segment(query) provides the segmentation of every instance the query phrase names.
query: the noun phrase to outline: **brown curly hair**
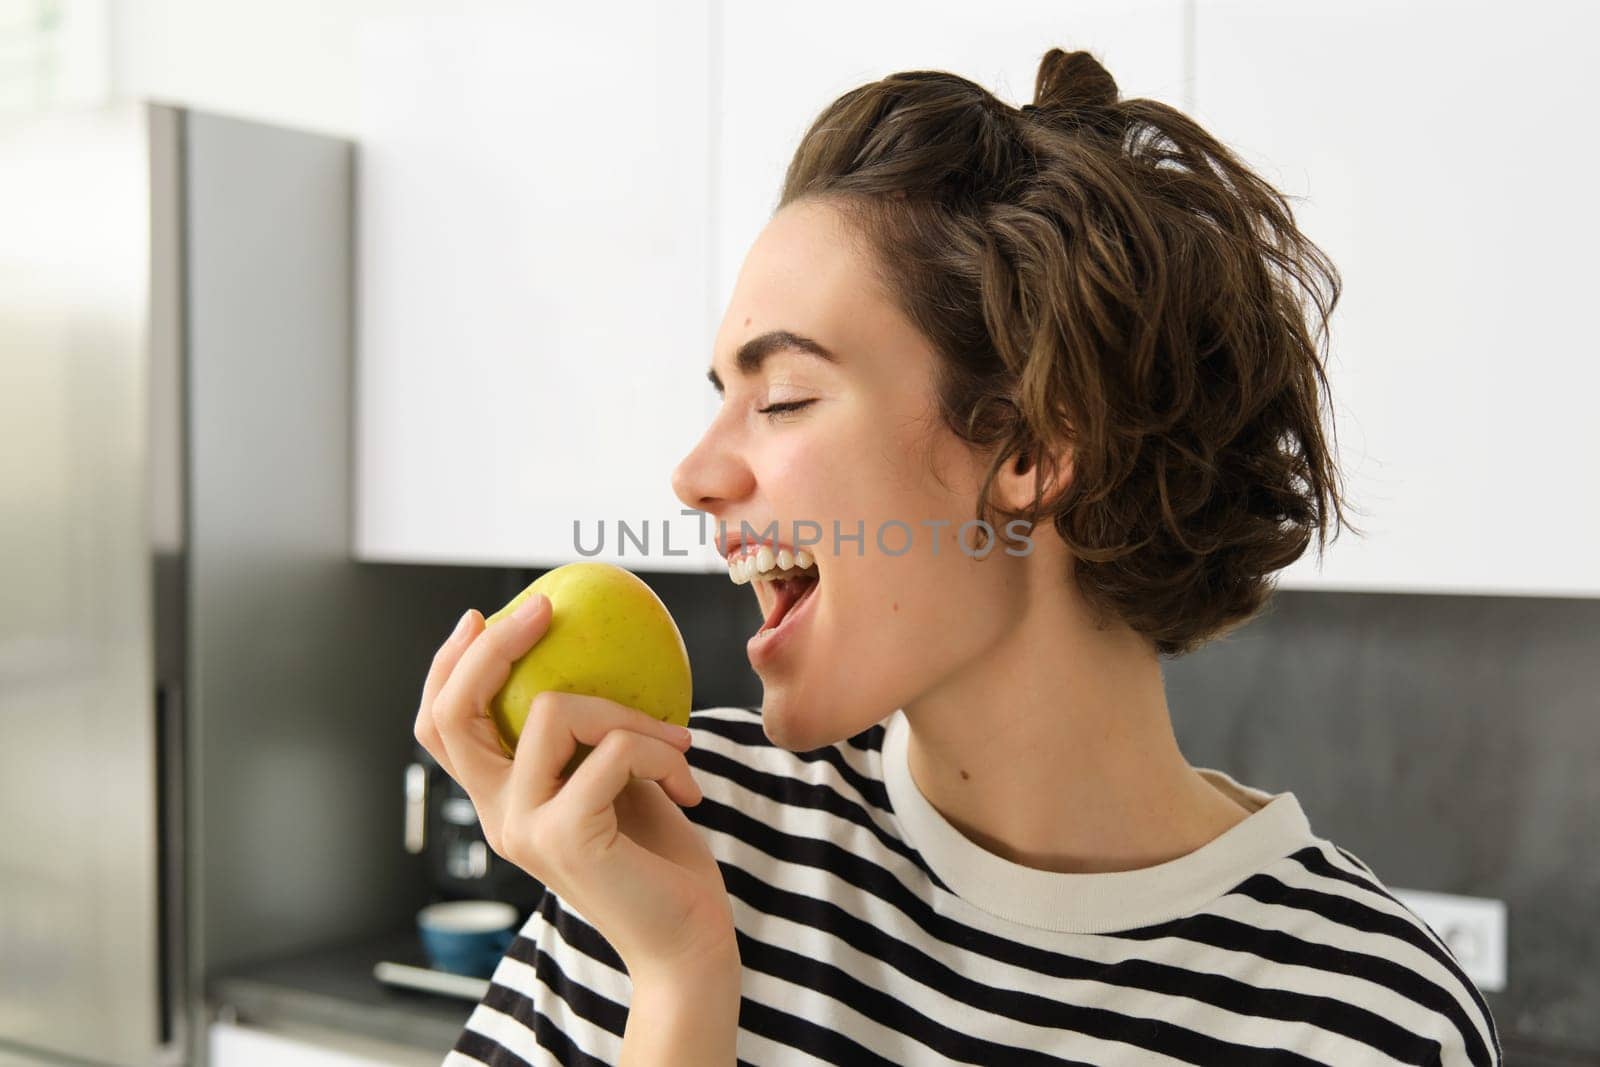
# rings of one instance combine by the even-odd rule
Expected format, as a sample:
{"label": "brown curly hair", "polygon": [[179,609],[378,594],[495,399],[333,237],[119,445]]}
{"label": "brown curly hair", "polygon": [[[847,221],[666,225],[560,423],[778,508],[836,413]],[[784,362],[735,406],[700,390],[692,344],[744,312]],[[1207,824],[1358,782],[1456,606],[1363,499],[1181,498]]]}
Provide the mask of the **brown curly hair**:
{"label": "brown curly hair", "polygon": [[[1033,103],[1016,110],[970,80],[940,71],[904,71],[844,93],[817,117],[791,159],[778,207],[817,197],[839,208],[865,242],[885,293],[929,340],[939,357],[935,383],[942,420],[960,437],[993,458],[979,496],[977,518],[1050,520],[1075,558],[1073,580],[1092,611],[1122,619],[1168,657],[1185,654],[1260,614],[1275,588],[1274,573],[1302,556],[1315,530],[1320,560],[1330,522],[1346,526],[1338,469],[1321,431],[1319,401],[1328,384],[1317,348],[1340,292],[1339,272],[1296,227],[1288,201],[1181,111],[1148,98],[1121,100],[1114,79],[1090,53],[1052,48],[1039,65]],[[994,507],[989,498],[994,477],[1006,462],[1040,463],[1041,485],[1053,485],[1062,450],[1070,450],[1071,478],[1063,491],[1017,512]],[[1311,332],[1301,292],[1319,321]]]}

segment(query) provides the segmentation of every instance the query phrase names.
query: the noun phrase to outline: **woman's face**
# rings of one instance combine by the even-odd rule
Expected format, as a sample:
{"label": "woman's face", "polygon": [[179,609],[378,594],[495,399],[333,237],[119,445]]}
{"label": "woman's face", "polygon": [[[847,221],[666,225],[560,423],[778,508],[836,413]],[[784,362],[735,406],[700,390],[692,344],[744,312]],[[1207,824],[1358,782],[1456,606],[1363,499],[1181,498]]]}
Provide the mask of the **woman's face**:
{"label": "woman's face", "polygon": [[[934,354],[925,338],[886,300],[834,207],[797,201],[775,215],[748,253],[716,339],[711,368],[722,389],[722,406],[700,441],[673,473],[674,490],[686,505],[705,511],[719,530],[719,550],[736,537],[794,547],[809,541],[820,580],[783,631],[750,654],[764,686],[763,717],[766,736],[783,748],[803,752],[852,736],[976,663],[1024,614],[1026,529],[1001,530],[982,560],[983,541],[972,521],[985,463],[938,420],[933,386]],[[829,360],[790,344],[776,343],[758,366],[738,367],[740,347],[776,330],[815,342],[834,356]],[[777,593],[759,578],[748,585],[770,619]],[[803,403],[789,412],[762,413],[763,407]]]}

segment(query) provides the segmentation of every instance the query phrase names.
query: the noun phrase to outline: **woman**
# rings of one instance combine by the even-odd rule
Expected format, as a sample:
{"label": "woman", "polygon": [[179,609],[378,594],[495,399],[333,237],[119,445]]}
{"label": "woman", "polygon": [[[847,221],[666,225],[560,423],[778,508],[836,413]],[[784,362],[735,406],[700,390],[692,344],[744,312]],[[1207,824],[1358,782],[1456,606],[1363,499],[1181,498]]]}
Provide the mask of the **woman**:
{"label": "woman", "polygon": [[[1486,1005],[1439,940],[1356,857],[1313,833],[1292,792],[1271,794],[1185,761],[1172,731],[1160,666],[1260,614],[1279,571],[1344,519],[1336,469],[1319,421],[1326,383],[1315,343],[1339,294],[1337,271],[1296,229],[1286,202],[1187,117],[1152,100],[1120,100],[1113,79],[1087,52],[1045,55],[1032,104],[1015,110],[967,80],[937,72],[902,73],[848,92],[823,112],[798,147],[776,212],[747,257],[716,340],[710,375],[723,407],[673,478],[681,500],[715,518],[733,580],[752,584],[766,621],[747,649],[764,686],[763,707],[698,710],[689,739],[637,711],[597,699],[545,693],[534,703],[514,761],[503,758],[482,708],[549,622],[548,601],[531,598],[521,619],[487,632],[475,611],[441,649],[424,688],[416,736],[472,795],[491,846],[548,887],[446,1062],[521,1063],[1500,1063],[1498,1036]],[[579,741],[596,748],[569,780],[557,777]]]}

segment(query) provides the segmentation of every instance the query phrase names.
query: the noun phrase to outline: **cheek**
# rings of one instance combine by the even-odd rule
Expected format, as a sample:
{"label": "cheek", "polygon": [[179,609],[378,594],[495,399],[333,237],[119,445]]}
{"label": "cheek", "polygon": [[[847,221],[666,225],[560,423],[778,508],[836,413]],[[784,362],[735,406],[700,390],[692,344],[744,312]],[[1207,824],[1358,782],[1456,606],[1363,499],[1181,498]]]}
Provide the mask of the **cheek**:
{"label": "cheek", "polygon": [[[834,520],[841,528],[840,552],[851,562],[857,558],[856,544],[842,538],[855,532],[860,519],[863,539],[859,558],[885,564],[886,575],[915,574],[918,581],[931,581],[952,562],[948,557],[960,554],[955,529],[974,516],[975,498],[971,454],[948,434],[938,435],[930,446],[926,423],[919,417],[905,414],[866,421],[843,417],[818,421],[771,440],[757,461],[759,485],[787,537],[795,520],[809,520],[821,527],[823,552],[832,556]],[[878,585],[872,575],[862,575],[864,586]],[[929,526],[925,520],[942,520],[943,527]],[[878,529],[883,531],[884,548],[878,546]],[[896,556],[889,555],[905,547],[909,536],[910,547]],[[937,538],[939,559],[931,559]]]}
{"label": "cheek", "polygon": [[819,426],[814,431],[793,433],[771,445],[761,458],[757,480],[763,485],[767,499],[783,520],[802,519],[820,522],[826,531],[831,530],[831,519],[863,514],[860,509],[860,498],[875,495],[871,456],[848,437]]}
{"label": "cheek", "polygon": [[891,559],[874,555],[871,547],[862,559],[851,554],[836,561],[821,634],[820,657],[838,671],[835,677],[853,679],[837,699],[841,701],[860,700],[876,705],[902,704],[952,672],[988,655],[1007,640],[1019,614],[1004,567],[952,555],[953,541],[941,542],[939,557],[920,551]]}
{"label": "cheek", "polygon": [[[944,643],[941,637],[970,627],[979,618],[989,617],[1005,594],[1006,567],[972,559],[960,550],[955,537],[955,524],[927,525],[913,519],[902,519],[902,525],[877,526],[871,519],[864,526],[860,555],[854,541],[843,542],[833,564],[836,580],[830,589],[856,636],[878,632],[891,641],[904,642],[908,629],[927,635],[937,643]],[[883,529],[883,545],[877,543],[877,529]],[[845,525],[845,533],[854,533],[854,523]]]}
{"label": "cheek", "polygon": [[[757,486],[764,503],[774,510],[765,517],[782,519],[785,523],[795,517],[808,517],[799,511],[810,506],[817,486],[826,484],[831,476],[832,460],[825,445],[807,435],[791,433],[762,443],[757,451],[746,456],[754,472]],[[781,532],[787,536],[787,528]]]}

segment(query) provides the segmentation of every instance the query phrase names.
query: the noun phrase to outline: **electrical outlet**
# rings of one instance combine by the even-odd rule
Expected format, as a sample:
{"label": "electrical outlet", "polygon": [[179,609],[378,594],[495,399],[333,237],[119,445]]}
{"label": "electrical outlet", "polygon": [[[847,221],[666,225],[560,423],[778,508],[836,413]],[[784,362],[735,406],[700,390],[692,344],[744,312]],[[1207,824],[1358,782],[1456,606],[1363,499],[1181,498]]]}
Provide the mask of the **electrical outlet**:
{"label": "electrical outlet", "polygon": [[1506,985],[1507,937],[1507,906],[1502,900],[1390,887],[1392,894],[1431,927],[1453,954],[1467,976],[1485,991],[1503,991]]}

